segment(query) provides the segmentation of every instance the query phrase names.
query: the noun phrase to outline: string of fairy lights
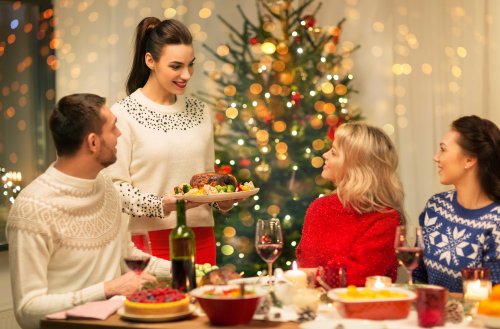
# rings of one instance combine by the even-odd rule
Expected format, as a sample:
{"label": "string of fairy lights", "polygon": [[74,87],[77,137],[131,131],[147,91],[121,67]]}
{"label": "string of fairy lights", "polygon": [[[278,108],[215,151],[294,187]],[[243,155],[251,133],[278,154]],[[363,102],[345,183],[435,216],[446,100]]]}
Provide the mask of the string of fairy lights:
{"label": "string of fairy lights", "polygon": [[1,194],[0,205],[5,206],[9,206],[14,203],[14,200],[21,190],[22,175],[21,172],[10,171],[6,171],[6,169],[0,166],[0,174],[2,190]]}

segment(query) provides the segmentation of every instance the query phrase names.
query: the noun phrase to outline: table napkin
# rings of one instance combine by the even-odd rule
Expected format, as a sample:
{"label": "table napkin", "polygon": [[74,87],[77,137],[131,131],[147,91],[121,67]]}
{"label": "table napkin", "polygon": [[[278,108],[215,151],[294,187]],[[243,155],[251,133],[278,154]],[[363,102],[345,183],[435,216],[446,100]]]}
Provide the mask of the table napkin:
{"label": "table napkin", "polygon": [[103,320],[107,319],[110,315],[114,314],[123,304],[123,296],[115,296],[110,299],[102,301],[89,302],[85,304],[74,307],[74,308],[63,311],[53,313],[46,316],[47,319],[53,319],[57,320],[71,318],[86,318]]}

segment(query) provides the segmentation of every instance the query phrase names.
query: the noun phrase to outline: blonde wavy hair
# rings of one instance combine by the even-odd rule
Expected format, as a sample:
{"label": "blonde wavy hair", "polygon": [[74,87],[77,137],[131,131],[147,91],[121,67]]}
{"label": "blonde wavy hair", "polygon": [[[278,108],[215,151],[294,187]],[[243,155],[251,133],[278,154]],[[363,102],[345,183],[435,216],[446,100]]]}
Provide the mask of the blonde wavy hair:
{"label": "blonde wavy hair", "polygon": [[335,133],[339,154],[343,161],[336,186],[336,192],[344,207],[350,206],[359,213],[376,212],[382,212],[391,208],[399,212],[402,225],[405,221],[404,209],[404,192],[399,178],[397,174],[398,158],[396,150],[390,138],[379,128],[362,123],[347,123],[340,126]]}

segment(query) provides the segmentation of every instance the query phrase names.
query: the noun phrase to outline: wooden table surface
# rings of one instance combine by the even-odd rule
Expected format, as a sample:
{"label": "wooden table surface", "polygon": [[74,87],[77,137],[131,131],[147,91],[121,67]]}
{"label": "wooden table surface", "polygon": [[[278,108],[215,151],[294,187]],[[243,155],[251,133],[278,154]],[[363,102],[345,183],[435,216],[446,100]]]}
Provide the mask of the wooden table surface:
{"label": "wooden table surface", "polygon": [[[134,328],[149,329],[160,328],[164,329],[207,328],[219,328],[211,325],[208,319],[205,315],[198,316],[194,314],[187,318],[170,322],[148,323],[133,322],[122,320],[116,313],[105,320],[71,319],[67,320],[41,320],[41,329],[73,329],[114,328],[127,329]],[[299,329],[299,323],[295,322],[282,322],[266,321],[252,320],[249,324],[237,326],[226,326],[220,328],[254,329],[263,328],[286,329]],[[449,298],[459,299],[463,298],[463,294],[454,293],[450,293]]]}
{"label": "wooden table surface", "polygon": [[[121,320],[118,314],[114,314],[106,320],[41,320],[41,329],[57,329],[55,328],[66,329],[85,329],[116,328],[125,329],[135,328],[150,329],[155,328],[172,329],[201,328],[199,329],[209,328],[213,329],[219,327],[212,326],[206,316],[199,316],[193,315],[186,319],[169,322],[151,323],[146,323],[132,322]],[[299,328],[299,324],[295,322],[277,322],[252,320],[249,324],[237,326],[225,326],[219,328],[235,328],[242,329],[246,328],[251,329],[265,328],[286,329],[295,329]]]}

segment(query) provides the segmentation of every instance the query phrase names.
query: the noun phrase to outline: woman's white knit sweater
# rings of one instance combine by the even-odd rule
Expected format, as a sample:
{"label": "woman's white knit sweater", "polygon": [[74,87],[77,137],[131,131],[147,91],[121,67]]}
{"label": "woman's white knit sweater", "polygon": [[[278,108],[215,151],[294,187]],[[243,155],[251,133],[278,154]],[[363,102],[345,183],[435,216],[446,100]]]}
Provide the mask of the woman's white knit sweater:
{"label": "woman's white knit sweater", "polygon": [[[211,112],[206,104],[194,98],[178,95],[175,103],[171,105],[161,105],[150,100],[139,89],[113,106],[111,110],[117,118],[117,126],[122,133],[118,141],[117,162],[104,170],[113,180],[120,192],[124,206],[122,211],[130,215],[130,231],[139,229],[151,231],[174,228],[176,224],[176,211],[164,215],[161,204],[161,197],[167,193],[173,193],[173,188],[182,183],[189,183],[193,174],[214,171],[214,148]],[[204,205],[187,210],[187,224],[191,227],[212,227],[214,222],[210,206]]]}

